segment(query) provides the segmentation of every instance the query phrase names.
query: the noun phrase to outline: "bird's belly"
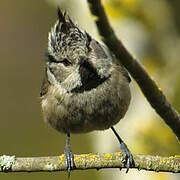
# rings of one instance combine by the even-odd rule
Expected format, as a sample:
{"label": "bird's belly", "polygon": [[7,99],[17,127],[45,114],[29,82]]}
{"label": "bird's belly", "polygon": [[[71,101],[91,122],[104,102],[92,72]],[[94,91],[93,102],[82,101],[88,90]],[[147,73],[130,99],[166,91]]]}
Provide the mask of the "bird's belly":
{"label": "bird's belly", "polygon": [[45,115],[46,119],[47,122],[53,127],[59,131],[63,133],[84,133],[89,132],[95,130],[101,130],[108,129],[119,121],[121,117],[120,116],[119,109],[111,104],[107,104],[108,105],[101,107],[100,105],[98,109],[96,105],[92,105],[91,107],[87,106],[81,107],[77,106],[72,108],[70,104],[68,108],[63,107],[63,105],[59,105],[59,107],[57,106],[55,112],[51,111],[50,115]]}
{"label": "bird's belly", "polygon": [[117,91],[113,92],[109,90],[105,92],[99,92],[97,93],[95,89],[94,92],[89,92],[77,94],[73,94],[70,96],[64,98],[62,102],[59,102],[55,97],[51,96],[47,97],[46,99],[42,100],[42,107],[44,116],[46,121],[53,127],[59,131],[63,133],[84,133],[89,132],[95,130],[102,130],[107,129],[119,122],[119,120],[123,117],[127,110],[130,101],[130,97],[129,86],[126,91],[129,98],[121,98],[125,96]]}

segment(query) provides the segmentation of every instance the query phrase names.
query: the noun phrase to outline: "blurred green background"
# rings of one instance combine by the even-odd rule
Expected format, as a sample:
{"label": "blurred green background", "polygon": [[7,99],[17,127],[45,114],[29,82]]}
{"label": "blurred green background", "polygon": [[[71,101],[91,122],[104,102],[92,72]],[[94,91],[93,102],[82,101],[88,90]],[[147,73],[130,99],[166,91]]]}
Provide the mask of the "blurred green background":
{"label": "blurred green background", "polygon": [[[72,18],[77,21],[79,25],[97,39],[98,39],[97,31],[87,7],[86,1],[66,0],[33,0],[29,1],[21,0],[1,0],[0,7],[0,80],[1,84],[0,93],[0,154],[13,155],[24,157],[33,156],[43,156],[58,155],[64,152],[65,136],[59,133],[44,123],[41,113],[39,95],[43,74],[45,59],[44,55],[47,49],[47,37],[51,27],[56,22],[56,12],[57,6],[68,11]],[[176,109],[180,112],[180,19],[180,0],[153,0],[149,1],[145,0],[103,0],[104,6],[116,33],[126,46],[141,62],[163,90],[170,101]],[[118,124],[116,128],[133,153],[168,156],[180,154],[180,146],[175,136],[148,104],[136,84],[132,81],[131,86],[133,98],[128,112],[125,118]],[[73,152],[78,154],[82,153],[97,152],[110,152],[119,151],[119,146],[115,138],[111,132],[109,130],[101,132],[94,132],[82,135],[72,135],[71,144]],[[180,178],[180,175],[165,173],[156,173],[132,170],[127,175],[123,169],[121,173],[118,169],[99,170],[73,171],[71,179],[115,179],[119,178],[124,179],[170,179],[175,180]],[[32,179],[43,180],[67,179],[67,175],[64,171],[54,173],[0,173],[0,180],[28,180]]]}

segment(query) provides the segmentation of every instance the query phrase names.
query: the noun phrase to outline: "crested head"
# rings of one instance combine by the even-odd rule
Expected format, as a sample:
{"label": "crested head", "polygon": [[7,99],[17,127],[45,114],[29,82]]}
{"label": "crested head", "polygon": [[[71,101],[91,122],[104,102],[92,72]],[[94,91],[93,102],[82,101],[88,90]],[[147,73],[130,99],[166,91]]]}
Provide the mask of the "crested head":
{"label": "crested head", "polygon": [[48,54],[52,56],[57,61],[61,61],[61,59],[65,58],[69,58],[66,56],[74,57],[72,56],[76,54],[80,54],[84,55],[88,49],[82,48],[87,46],[89,39],[89,35],[85,32],[79,29],[77,25],[73,23],[73,22],[64,10],[64,12],[63,14],[59,8],[58,9],[58,19],[54,26],[49,34],[48,49]]}
{"label": "crested head", "polygon": [[54,75],[59,83],[63,83],[66,79],[66,84],[68,81],[68,87],[72,82],[72,78],[67,81],[68,77],[73,77],[76,81],[75,86],[71,86],[71,89],[77,86],[78,90],[75,91],[79,91],[80,83],[82,87],[80,89],[84,90],[88,90],[97,86],[103,83],[106,79],[110,77],[111,73],[112,66],[113,60],[108,52],[105,47],[92,38],[91,38],[89,34],[79,28],[69,17],[66,12],[62,13],[58,8],[58,19],[54,26],[49,34],[48,51],[48,60],[47,65],[50,70]]}

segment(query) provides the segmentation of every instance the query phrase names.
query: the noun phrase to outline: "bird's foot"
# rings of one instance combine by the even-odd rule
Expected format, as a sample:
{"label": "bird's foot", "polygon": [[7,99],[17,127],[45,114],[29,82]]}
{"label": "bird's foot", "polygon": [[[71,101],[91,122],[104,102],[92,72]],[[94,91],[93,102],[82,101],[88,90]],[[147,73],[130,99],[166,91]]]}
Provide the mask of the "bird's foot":
{"label": "bird's foot", "polygon": [[122,143],[121,141],[120,148],[124,156],[125,162],[127,168],[126,173],[128,173],[129,169],[129,168],[134,166],[134,162],[132,154],[125,143],[123,141]]}
{"label": "bird's foot", "polygon": [[68,173],[68,179],[70,177],[71,169],[72,171],[75,167],[74,160],[74,156],[69,146],[67,147],[66,147],[64,152],[65,154],[65,159],[66,169]]}
{"label": "bird's foot", "polygon": [[127,146],[118,134],[114,128],[115,127],[111,127],[111,128],[113,132],[117,138],[119,142],[121,151],[122,152],[124,156],[125,162],[127,168],[126,173],[128,173],[129,169],[129,168],[134,166],[134,162],[133,157],[130,151]]}

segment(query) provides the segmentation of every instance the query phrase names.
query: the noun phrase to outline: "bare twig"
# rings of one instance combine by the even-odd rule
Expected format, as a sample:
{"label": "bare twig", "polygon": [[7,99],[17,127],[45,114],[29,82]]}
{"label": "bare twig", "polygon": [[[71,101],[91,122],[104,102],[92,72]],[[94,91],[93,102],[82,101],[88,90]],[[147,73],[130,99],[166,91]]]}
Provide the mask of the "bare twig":
{"label": "bare twig", "polygon": [[103,42],[107,45],[110,50],[115,54],[118,59],[126,68],[139,85],[142,91],[147,99],[151,105],[156,111],[163,119],[166,123],[173,131],[176,135],[180,142],[180,117],[178,113],[171,105],[167,100],[162,91],[161,90],[151,78],[142,66],[127,50],[122,43],[116,36],[108,21],[103,7],[101,4],[101,0],[87,0],[89,5],[89,7],[93,15],[96,16],[95,21],[98,28],[99,33],[102,37]]}
{"label": "bare twig", "polygon": [[[1,166],[0,172],[38,172],[43,171],[47,172],[58,171],[66,171],[64,159],[64,154],[59,156],[45,157],[26,157],[22,158],[18,157],[16,158],[13,156],[0,156],[0,168]],[[93,154],[89,154],[75,155],[75,166],[76,166],[75,170],[100,169],[105,168],[125,168],[124,163],[123,165],[124,159],[123,155],[120,151],[115,153]],[[133,155],[135,164],[134,168],[141,170],[142,169],[150,171],[161,172],[165,172],[180,173],[180,156],[168,157],[164,157],[144,155]]]}

